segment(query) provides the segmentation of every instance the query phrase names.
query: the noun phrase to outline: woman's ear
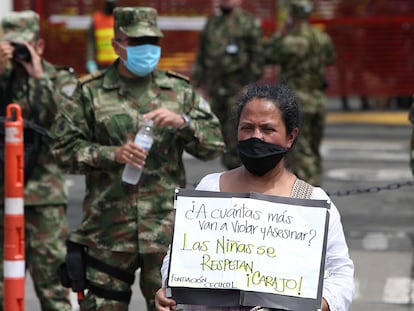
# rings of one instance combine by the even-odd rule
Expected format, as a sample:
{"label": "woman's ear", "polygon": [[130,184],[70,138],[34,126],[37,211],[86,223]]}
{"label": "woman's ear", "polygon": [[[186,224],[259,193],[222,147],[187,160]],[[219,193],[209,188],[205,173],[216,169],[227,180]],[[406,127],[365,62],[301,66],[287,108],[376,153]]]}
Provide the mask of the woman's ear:
{"label": "woman's ear", "polygon": [[296,128],[294,128],[288,136],[287,145],[288,148],[291,148],[296,140],[298,136],[299,132],[299,130],[296,126]]}

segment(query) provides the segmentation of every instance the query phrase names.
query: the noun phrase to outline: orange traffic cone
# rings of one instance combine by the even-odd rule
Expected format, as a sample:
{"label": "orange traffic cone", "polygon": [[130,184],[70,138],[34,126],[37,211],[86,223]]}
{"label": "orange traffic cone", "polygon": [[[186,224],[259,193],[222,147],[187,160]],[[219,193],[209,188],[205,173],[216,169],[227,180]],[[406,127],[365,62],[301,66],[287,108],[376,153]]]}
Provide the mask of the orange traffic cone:
{"label": "orange traffic cone", "polygon": [[7,119],[5,123],[5,160],[4,164],[5,182],[5,204],[4,227],[4,263],[3,267],[4,271],[3,308],[6,311],[24,311],[25,271],[25,237],[24,214],[24,140],[23,136],[24,130],[24,123],[19,105],[14,103],[7,106],[6,115]]}

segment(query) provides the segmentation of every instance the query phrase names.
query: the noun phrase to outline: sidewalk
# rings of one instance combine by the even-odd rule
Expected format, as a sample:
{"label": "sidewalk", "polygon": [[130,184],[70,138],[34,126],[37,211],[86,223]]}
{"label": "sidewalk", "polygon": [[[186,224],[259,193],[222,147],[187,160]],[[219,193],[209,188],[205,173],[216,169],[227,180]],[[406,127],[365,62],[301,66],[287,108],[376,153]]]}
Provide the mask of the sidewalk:
{"label": "sidewalk", "polygon": [[387,108],[382,108],[382,109],[375,107],[371,110],[361,110],[358,98],[348,98],[350,110],[346,111],[343,110],[340,98],[328,98],[326,107],[327,111],[327,116],[326,120],[327,124],[338,123],[380,124],[387,125],[394,125],[409,126],[411,125],[408,119],[408,108],[406,109],[397,108],[392,106]]}

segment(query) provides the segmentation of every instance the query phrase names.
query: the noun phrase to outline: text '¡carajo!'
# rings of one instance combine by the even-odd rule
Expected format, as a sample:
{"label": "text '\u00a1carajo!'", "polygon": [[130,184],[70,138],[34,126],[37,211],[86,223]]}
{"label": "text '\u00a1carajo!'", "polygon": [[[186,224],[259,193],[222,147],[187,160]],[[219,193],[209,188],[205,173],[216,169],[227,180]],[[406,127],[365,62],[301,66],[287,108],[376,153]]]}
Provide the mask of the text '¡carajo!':
{"label": "text '\u00a1carajo!'", "polygon": [[[199,231],[231,232],[237,234],[260,236],[264,244],[258,244],[256,239],[252,242],[248,242],[237,239],[228,238],[223,235],[216,239],[193,239],[192,230],[183,233],[181,241],[181,251],[202,252],[200,263],[201,271],[244,271],[246,279],[246,287],[263,286],[272,288],[276,293],[284,293],[294,291],[296,295],[300,295],[303,277],[299,275],[294,278],[263,274],[259,269],[255,269],[254,260],[246,260],[247,256],[242,256],[235,258],[223,258],[228,254],[251,255],[277,258],[277,249],[266,240],[273,239],[278,239],[302,241],[308,241],[310,246],[311,241],[316,235],[316,230],[312,229],[305,231],[289,228],[295,226],[294,222],[295,218],[285,210],[278,213],[264,213],[260,210],[250,209],[244,203],[240,206],[235,205],[231,208],[219,209],[207,209],[203,203],[197,209],[193,201],[192,208],[185,211],[184,215],[187,220],[196,222]],[[229,282],[225,284],[234,286],[234,282]],[[172,277],[181,278],[177,274]],[[260,222],[263,216],[265,221]]]}

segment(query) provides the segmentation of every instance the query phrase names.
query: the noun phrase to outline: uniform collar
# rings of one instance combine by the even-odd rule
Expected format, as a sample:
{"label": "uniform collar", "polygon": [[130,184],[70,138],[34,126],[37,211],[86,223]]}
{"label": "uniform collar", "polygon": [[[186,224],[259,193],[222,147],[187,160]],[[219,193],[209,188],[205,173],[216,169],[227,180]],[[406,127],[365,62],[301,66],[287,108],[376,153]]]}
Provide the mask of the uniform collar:
{"label": "uniform collar", "polygon": [[[103,83],[103,88],[109,90],[123,87],[120,81],[120,75],[117,67],[120,60],[119,57],[114,63],[109,66],[104,74]],[[165,71],[155,69],[151,74],[152,82],[156,85],[160,87],[165,89],[169,89],[173,87],[172,81],[168,76]]]}

